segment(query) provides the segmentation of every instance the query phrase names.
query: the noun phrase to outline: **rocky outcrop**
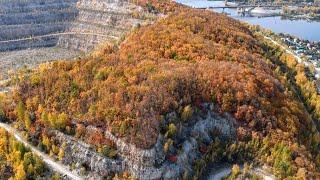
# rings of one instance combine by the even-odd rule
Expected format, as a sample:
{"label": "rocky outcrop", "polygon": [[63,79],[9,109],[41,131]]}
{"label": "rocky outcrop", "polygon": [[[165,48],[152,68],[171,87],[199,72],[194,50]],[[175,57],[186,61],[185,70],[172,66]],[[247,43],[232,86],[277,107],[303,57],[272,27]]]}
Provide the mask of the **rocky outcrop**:
{"label": "rocky outcrop", "polygon": [[111,37],[101,36],[102,35],[88,34],[66,34],[68,35],[63,35],[59,36],[58,45],[60,47],[69,49],[78,50],[85,52],[87,52],[93,49],[98,46],[101,42],[114,42],[114,43],[118,40]]}
{"label": "rocky outcrop", "polygon": [[40,36],[46,34],[50,34],[58,32],[64,32],[66,28],[69,24],[66,22],[51,22],[53,23],[33,24],[26,24],[8,25],[4,25],[0,26],[0,41],[19,39],[22,37],[36,36]]}
{"label": "rocky outcrop", "polygon": [[41,23],[45,23],[59,21],[69,21],[74,19],[77,15],[77,10],[75,9],[70,8],[66,9],[56,10],[51,10],[36,12],[29,12],[15,13],[1,14],[0,17],[0,25],[6,25],[25,24],[30,24],[34,23],[38,24]]}
{"label": "rocky outcrop", "polygon": [[[58,46],[83,51],[89,51],[98,46],[104,42],[108,42],[113,43],[118,41],[120,37],[134,27],[149,21],[155,19],[156,15],[144,12],[144,9],[129,2],[130,1],[118,0],[69,0],[65,1],[59,0],[28,0],[24,1],[20,0],[15,0],[11,1],[0,1],[0,41],[1,47],[0,51],[4,51],[20,49],[37,47]],[[25,38],[34,36],[38,38],[26,41]],[[42,36],[54,34],[52,38],[43,38]],[[1,43],[7,40],[17,40],[18,42],[11,42]],[[56,37],[56,33],[69,33],[69,35],[62,34]],[[42,42],[49,40],[49,43]],[[53,38],[58,39],[53,42]]]}
{"label": "rocky outcrop", "polygon": [[[135,5],[122,0],[92,0],[69,1],[51,0],[47,1],[41,0],[27,0],[26,3],[16,1],[0,3],[0,27],[5,27],[0,29],[0,45],[0,51],[4,51],[34,47],[53,46],[57,45],[61,47],[85,51],[89,51],[98,45],[103,42],[114,42],[120,39],[121,36],[139,24],[151,22],[156,16],[145,12],[141,7]],[[105,176],[111,173],[129,172],[138,179],[177,179],[184,171],[192,171],[192,164],[202,155],[199,151],[199,141],[212,142],[214,138],[211,132],[214,128],[219,131],[222,138],[232,138],[235,133],[235,121],[227,115],[221,116],[214,113],[212,104],[203,104],[204,111],[200,113],[195,113],[190,122],[181,125],[178,144],[181,148],[175,153],[177,161],[173,162],[168,159],[168,154],[164,152],[164,145],[168,139],[163,135],[160,134],[157,141],[153,147],[149,149],[141,149],[114,135],[108,131],[104,132],[105,137],[115,143],[119,156],[115,159],[111,159],[95,152],[89,145],[69,136],[57,131],[53,131],[52,135],[59,144],[66,144],[65,155],[63,159],[63,163],[71,166],[73,164],[84,165],[92,173],[87,176]],[[173,112],[166,116],[165,124],[170,124],[178,113]],[[98,131],[98,127],[88,126],[86,131]],[[29,36],[41,36],[43,37],[28,39]],[[53,11],[45,6],[53,7]],[[18,27],[26,31],[16,30]],[[51,34],[52,36],[42,36],[47,34]],[[17,31],[13,34],[9,31]]]}
{"label": "rocky outcrop", "polygon": [[106,138],[110,139],[116,144],[119,156],[121,157],[127,166],[126,170],[136,177],[140,179],[156,179],[161,178],[164,171],[167,167],[167,163],[164,163],[165,159],[165,155],[163,151],[163,139],[162,135],[159,136],[157,141],[153,148],[149,149],[139,149],[134,145],[126,142],[121,139],[116,137],[110,132],[106,130],[105,134]]}
{"label": "rocky outcrop", "polygon": [[[7,71],[15,70],[19,67],[25,66],[30,67],[35,67],[39,62],[56,60],[58,59],[48,59],[44,57],[44,61],[36,61],[29,64],[30,60],[24,62],[25,56],[17,57],[27,50],[32,51],[36,49],[46,50],[44,51],[61,50],[56,52],[58,57],[67,57],[73,59],[84,52],[89,52],[95,48],[99,48],[102,44],[107,43],[113,44],[118,42],[126,33],[139,24],[152,23],[157,17],[157,15],[145,12],[143,8],[131,3],[126,0],[2,0],[0,3],[0,53],[5,53],[9,51],[14,51],[17,55],[10,56],[13,62],[17,58],[16,63],[7,70],[8,64],[0,62],[0,69],[5,69],[5,71],[0,71],[0,78],[8,76]],[[72,52],[77,51],[73,57],[67,56],[62,56],[65,51],[61,49],[67,49]],[[54,56],[45,56],[48,57],[56,57]],[[24,64],[16,64],[22,62]]]}
{"label": "rocky outcrop", "polygon": [[[100,176],[127,171],[138,179],[175,179],[181,176],[185,171],[192,172],[192,166],[195,161],[201,157],[201,153],[199,150],[199,141],[212,142],[215,137],[213,137],[211,132],[215,129],[220,132],[219,138],[232,138],[235,136],[236,122],[233,118],[228,115],[221,116],[213,112],[213,105],[207,104],[204,106],[207,111],[205,113],[197,114],[192,117],[195,123],[183,125],[181,133],[185,136],[180,142],[181,148],[178,152],[176,162],[172,162],[167,159],[167,155],[164,151],[163,148],[166,138],[160,134],[156,143],[151,149],[142,149],[138,148],[133,144],[128,143],[122,139],[115,136],[109,131],[105,131],[105,137],[113,141],[117,147],[118,157],[117,159],[111,159],[94,152],[93,151],[88,144],[83,143],[71,137],[56,131],[54,137],[61,143],[67,143],[66,155],[63,161],[67,164],[75,163],[86,164],[92,172],[97,172]],[[91,126],[86,127],[88,132],[100,131],[98,128]],[[175,113],[170,113],[167,117],[167,121],[170,121],[170,118],[174,118]]]}
{"label": "rocky outcrop", "polygon": [[[12,70],[19,69],[27,66],[27,67],[31,68],[35,67],[39,64],[48,62],[57,59],[71,59],[77,56],[79,56],[79,52],[61,48],[55,47],[50,47],[48,48],[43,48],[27,49],[16,51],[12,51],[0,52],[0,79],[9,79],[8,72],[9,74],[11,69]],[[1,87],[1,82],[0,84],[0,89]],[[2,47],[1,44],[0,47]]]}
{"label": "rocky outcrop", "polygon": [[64,134],[58,131],[53,131],[52,133],[51,131],[53,138],[61,144],[66,144],[65,155],[62,162],[69,165],[75,164],[80,165],[84,165],[89,168],[90,171],[101,176],[107,176],[109,172],[117,173],[121,172],[125,169],[125,165],[123,161],[108,158],[101,155],[92,150],[89,145],[85,143],[75,139],[72,137]]}
{"label": "rocky outcrop", "polygon": [[50,9],[54,10],[55,9],[59,9],[72,7],[78,1],[76,0],[2,0],[0,3],[1,7],[0,12],[1,14],[16,13],[26,12],[35,11],[44,11]]}
{"label": "rocky outcrop", "polygon": [[37,39],[27,39],[29,38],[22,39],[19,41],[11,40],[13,41],[0,41],[0,52],[3,51],[9,51],[23,49],[31,48],[50,47],[54,46],[58,41],[58,37],[56,36],[52,36],[50,37],[46,37]]}
{"label": "rocky outcrop", "polygon": [[[142,24],[148,22],[148,18],[141,18],[144,17],[148,17],[152,19],[151,17],[156,17],[156,15],[149,14],[145,12],[143,8],[123,0],[99,0],[93,1],[83,0],[79,0],[76,7],[79,12],[77,17],[71,25],[65,32],[90,33],[94,33],[94,35],[87,36],[79,35],[65,36],[61,36],[58,42],[58,45],[66,48],[79,49],[83,51],[87,51],[91,50],[99,44],[107,42],[112,43],[112,44],[118,41],[121,37],[123,35],[139,24]],[[134,14],[138,14],[138,17],[134,16]],[[148,14],[148,16],[143,16],[143,14]]]}
{"label": "rocky outcrop", "polygon": [[[59,36],[45,37],[40,37],[44,35],[55,34],[61,32],[65,32],[68,27],[78,14],[78,11],[75,7],[77,0],[71,0],[64,1],[58,0],[28,0],[24,1],[20,0],[14,0],[10,1],[1,1],[0,4],[0,51],[9,51],[22,49],[55,46],[59,40]],[[34,39],[26,39],[30,37],[39,37]],[[14,41],[7,41],[12,40]]]}
{"label": "rocky outcrop", "polygon": [[95,24],[91,22],[82,22],[78,21],[70,24],[70,27],[72,27],[72,31],[74,32],[87,33],[92,33],[101,34],[112,37],[115,37],[115,39],[119,37],[127,31],[126,29],[113,27],[114,26],[103,26],[99,24]]}

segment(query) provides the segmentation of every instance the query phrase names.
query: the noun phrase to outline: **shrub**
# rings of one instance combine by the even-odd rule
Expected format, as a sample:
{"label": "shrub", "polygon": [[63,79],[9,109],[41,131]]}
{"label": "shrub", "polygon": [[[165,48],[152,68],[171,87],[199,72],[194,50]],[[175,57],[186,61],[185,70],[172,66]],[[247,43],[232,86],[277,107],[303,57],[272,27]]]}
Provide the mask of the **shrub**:
{"label": "shrub", "polygon": [[181,118],[183,121],[187,121],[190,117],[191,119],[192,113],[193,115],[193,110],[191,106],[189,105],[184,107],[182,112],[181,114]]}
{"label": "shrub", "polygon": [[282,178],[286,177],[291,176],[294,174],[294,168],[293,166],[291,156],[292,158],[292,153],[288,147],[282,144],[278,144],[272,151],[270,155],[274,157],[273,169],[274,168],[276,175]]}
{"label": "shrub", "polygon": [[116,149],[106,145],[104,145],[104,146],[98,149],[99,153],[100,153],[105,156],[111,158],[115,158],[117,155],[117,151]]}
{"label": "shrub", "polygon": [[237,165],[233,165],[231,171],[230,179],[236,179],[237,177],[241,172],[239,165],[235,164]]}
{"label": "shrub", "polygon": [[165,153],[168,153],[169,149],[171,148],[173,144],[173,140],[169,138],[164,145],[164,147],[163,148]]}
{"label": "shrub", "polygon": [[172,137],[176,134],[177,130],[176,126],[172,123],[170,125],[169,123],[168,129],[166,133],[166,137]]}

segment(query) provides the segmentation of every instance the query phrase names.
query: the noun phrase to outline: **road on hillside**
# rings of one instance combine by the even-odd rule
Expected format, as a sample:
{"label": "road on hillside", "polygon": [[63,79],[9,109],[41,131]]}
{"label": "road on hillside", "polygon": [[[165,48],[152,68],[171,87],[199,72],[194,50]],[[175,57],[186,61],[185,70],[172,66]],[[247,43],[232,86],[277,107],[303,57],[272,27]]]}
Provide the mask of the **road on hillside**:
{"label": "road on hillside", "polygon": [[62,164],[57,162],[52,158],[39,150],[24,139],[21,135],[17,130],[13,128],[9,125],[5,123],[0,122],[0,127],[4,129],[14,136],[16,140],[22,143],[27,147],[31,149],[31,151],[42,159],[52,170],[70,178],[71,179],[76,180],[80,180],[84,179],[84,178],[70,171],[68,167]]}
{"label": "road on hillside", "polygon": [[[302,60],[301,57],[298,56],[290,50],[276,41],[269,37],[265,36],[264,37],[264,38],[270,41],[274,44],[280,47],[286,51],[286,53],[293,55],[297,60],[299,64],[300,63],[304,61]],[[307,66],[308,66],[310,65],[306,62],[303,63]]]}
{"label": "road on hillside", "polygon": [[77,32],[64,32],[62,33],[56,33],[44,35],[38,36],[26,37],[28,38],[14,39],[10,40],[0,41],[0,44],[9,43],[13,42],[26,41],[35,39],[39,39],[49,37],[51,37],[63,35],[91,35],[96,36],[107,37],[115,39],[119,38],[115,36],[101,34],[93,33]]}

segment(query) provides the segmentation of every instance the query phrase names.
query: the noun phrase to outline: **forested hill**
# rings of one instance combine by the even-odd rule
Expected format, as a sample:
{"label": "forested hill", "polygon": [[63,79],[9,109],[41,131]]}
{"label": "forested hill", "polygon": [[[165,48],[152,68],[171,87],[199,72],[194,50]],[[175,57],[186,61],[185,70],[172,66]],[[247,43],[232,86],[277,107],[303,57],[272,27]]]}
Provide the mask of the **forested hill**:
{"label": "forested hill", "polygon": [[[206,103],[214,104],[214,112],[220,114],[230,114],[238,124],[236,142],[227,150],[232,152],[231,161],[244,160],[253,160],[271,165],[279,177],[294,176],[303,169],[307,177],[317,177],[318,167],[315,160],[319,151],[318,133],[313,126],[313,121],[301,102],[279,75],[274,72],[275,66],[266,54],[268,48],[256,39],[249,29],[237,21],[226,16],[208,11],[182,8],[174,4],[167,17],[159,20],[153,24],[135,29],[120,46],[109,46],[83,59],[73,62],[58,61],[49,66],[42,66],[33,73],[20,79],[19,87],[14,94],[14,103],[5,104],[5,113],[9,119],[20,121],[25,128],[35,131],[38,127],[51,128],[70,133],[74,124],[96,127],[109,130],[115,135],[140,148],[152,148],[160,134],[176,132],[179,126],[188,122],[194,113],[201,111]],[[165,116],[173,111],[180,115],[170,123],[163,123]],[[161,7],[161,3],[150,7],[152,9]],[[173,144],[179,144],[171,133]]]}

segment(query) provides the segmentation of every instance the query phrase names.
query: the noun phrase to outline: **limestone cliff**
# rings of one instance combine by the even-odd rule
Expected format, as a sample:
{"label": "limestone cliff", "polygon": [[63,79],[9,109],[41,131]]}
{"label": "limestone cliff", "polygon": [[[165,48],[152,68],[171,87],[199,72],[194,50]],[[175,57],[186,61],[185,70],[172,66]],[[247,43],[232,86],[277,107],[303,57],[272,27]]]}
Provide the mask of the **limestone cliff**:
{"label": "limestone cliff", "polygon": [[[180,177],[184,172],[192,173],[192,165],[197,159],[201,157],[201,153],[199,150],[199,140],[211,143],[215,137],[211,132],[213,130],[217,130],[221,133],[218,136],[223,139],[231,139],[235,137],[236,124],[234,119],[227,115],[221,116],[212,112],[213,105],[208,104],[204,106],[208,110],[204,113],[196,113],[193,117],[194,123],[183,126],[180,134],[182,138],[180,142],[181,149],[177,155],[177,161],[174,163],[169,161],[167,155],[164,151],[164,144],[167,138],[163,135],[159,135],[157,142],[151,149],[141,149],[132,144],[128,144],[120,138],[115,137],[111,132],[106,131],[104,136],[114,142],[117,148],[118,158],[114,159],[111,159],[93,151],[89,145],[74,138],[57,131],[53,131],[53,137],[61,144],[65,143],[67,146],[63,162],[68,165],[74,164],[81,165],[85,165],[89,170],[88,178],[93,177],[101,177],[116,173],[128,172],[138,179],[161,179],[159,178],[170,179]],[[88,126],[86,128],[86,132],[99,131],[98,127]],[[169,121],[177,115],[174,112],[167,115],[166,120]]]}
{"label": "limestone cliff", "polygon": [[69,0],[65,1],[57,0],[51,0],[47,1],[41,0],[29,0],[25,1],[17,0],[12,1],[0,1],[0,51],[4,51],[37,47],[60,46],[66,48],[70,48],[83,51],[89,51],[100,44],[105,42],[109,42],[113,43],[120,39],[120,37],[137,25],[152,20],[157,16],[144,12],[144,9],[127,1],[119,0]]}

